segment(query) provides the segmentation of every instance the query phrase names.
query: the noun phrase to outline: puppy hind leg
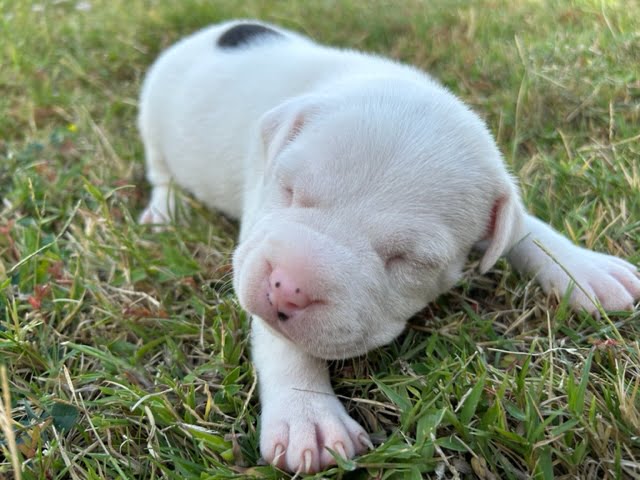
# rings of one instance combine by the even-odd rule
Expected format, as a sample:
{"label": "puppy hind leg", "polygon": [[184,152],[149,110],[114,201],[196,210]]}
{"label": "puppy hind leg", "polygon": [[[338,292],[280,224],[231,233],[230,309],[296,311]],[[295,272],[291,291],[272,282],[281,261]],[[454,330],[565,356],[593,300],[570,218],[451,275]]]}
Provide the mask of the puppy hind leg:
{"label": "puppy hind leg", "polygon": [[151,197],[147,206],[139,217],[139,223],[161,225],[169,223],[173,217],[175,212],[175,195],[172,185],[172,178],[161,151],[147,142],[145,142],[145,151],[146,175],[152,187]]}

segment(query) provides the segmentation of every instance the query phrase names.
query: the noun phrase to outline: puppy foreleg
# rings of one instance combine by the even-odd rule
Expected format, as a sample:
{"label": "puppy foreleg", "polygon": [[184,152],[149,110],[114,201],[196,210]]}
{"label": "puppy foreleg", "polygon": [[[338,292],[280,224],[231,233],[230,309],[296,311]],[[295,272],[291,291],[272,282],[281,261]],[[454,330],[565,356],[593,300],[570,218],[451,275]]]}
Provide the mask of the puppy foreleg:
{"label": "puppy foreleg", "polygon": [[146,163],[147,177],[152,186],[151,197],[147,206],[139,218],[139,222],[143,224],[149,224],[160,225],[169,223],[173,216],[175,209],[175,195],[171,183],[171,176],[161,152],[147,141],[145,143],[145,159]]}
{"label": "puppy foreleg", "polygon": [[326,447],[345,458],[350,458],[364,451],[372,445],[367,434],[349,415],[332,390],[325,360],[312,357],[301,351],[292,343],[274,334],[259,318],[254,316],[252,327],[252,355],[258,375],[262,408],[260,442],[261,453],[266,461],[290,472],[309,473],[316,472],[336,462]]}
{"label": "puppy foreleg", "polygon": [[520,271],[535,276],[547,294],[563,295],[571,285],[575,284],[569,298],[570,305],[577,310],[585,310],[593,314],[599,314],[599,303],[604,310],[633,310],[634,303],[640,296],[640,279],[637,268],[631,264],[616,257],[591,251],[577,246],[543,222],[530,215],[525,215],[524,226],[525,236],[513,246],[508,255],[509,261]]}

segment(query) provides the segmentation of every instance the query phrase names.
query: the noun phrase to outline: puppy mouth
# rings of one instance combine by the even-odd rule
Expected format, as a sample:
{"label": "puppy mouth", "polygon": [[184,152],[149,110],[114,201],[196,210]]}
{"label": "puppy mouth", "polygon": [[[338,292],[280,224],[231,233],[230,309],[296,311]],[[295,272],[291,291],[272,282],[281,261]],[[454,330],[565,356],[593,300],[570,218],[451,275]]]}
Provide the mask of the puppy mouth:
{"label": "puppy mouth", "polygon": [[[315,300],[302,311],[290,312],[277,311],[270,303],[266,293],[259,304],[248,305],[244,306],[245,310],[261,319],[264,324],[275,334],[283,337],[307,353],[315,357],[328,360],[343,359],[361,355],[372,348],[365,340],[366,335],[359,335],[346,326],[339,328],[332,328],[326,324],[326,319],[336,316],[331,303],[325,300]],[[345,314],[337,314],[342,318]]]}
{"label": "puppy mouth", "polygon": [[[312,333],[316,328],[309,328],[307,325],[323,321],[317,317],[322,317],[322,309],[329,308],[328,302],[319,300],[315,300],[302,311],[288,312],[273,309],[269,312],[255,313],[267,323],[273,330],[281,334],[291,341],[296,344],[301,345],[307,342],[307,337],[314,337]],[[267,296],[267,302],[272,308],[273,305]],[[325,335],[321,334],[319,336],[324,337]]]}
{"label": "puppy mouth", "polygon": [[272,310],[269,314],[265,315],[265,320],[267,320],[271,323],[276,323],[276,319],[283,323],[293,318],[299,318],[300,321],[305,321],[303,317],[316,313],[318,308],[328,307],[328,302],[324,300],[320,300],[312,299],[309,304],[305,306],[303,310],[299,311],[284,311],[288,309],[278,309],[274,304],[268,291],[266,294],[266,299]]}

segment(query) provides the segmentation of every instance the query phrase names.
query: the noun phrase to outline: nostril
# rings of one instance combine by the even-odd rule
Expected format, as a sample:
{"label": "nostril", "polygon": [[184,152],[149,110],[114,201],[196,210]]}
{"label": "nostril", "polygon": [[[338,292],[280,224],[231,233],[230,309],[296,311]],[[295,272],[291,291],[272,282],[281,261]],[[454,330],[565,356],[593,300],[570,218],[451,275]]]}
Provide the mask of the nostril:
{"label": "nostril", "polygon": [[282,321],[286,321],[289,318],[284,312],[278,311],[278,319]]}

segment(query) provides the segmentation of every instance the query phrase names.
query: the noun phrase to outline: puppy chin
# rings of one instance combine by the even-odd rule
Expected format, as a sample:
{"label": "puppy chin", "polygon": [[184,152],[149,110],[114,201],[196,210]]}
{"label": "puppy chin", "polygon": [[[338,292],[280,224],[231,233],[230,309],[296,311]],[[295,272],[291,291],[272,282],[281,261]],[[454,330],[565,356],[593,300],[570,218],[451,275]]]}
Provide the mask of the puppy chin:
{"label": "puppy chin", "polygon": [[333,337],[331,343],[321,343],[307,346],[303,346],[304,351],[316,357],[327,360],[340,360],[362,356],[375,349],[391,343],[396,338],[404,331],[407,322],[400,324],[395,324],[390,321],[384,331],[370,334],[363,334],[358,341],[347,340],[343,341],[338,337]]}
{"label": "puppy chin", "polygon": [[378,343],[370,343],[364,339],[360,341],[343,340],[336,336],[326,334],[310,335],[308,330],[300,329],[276,329],[272,324],[268,324],[268,327],[277,334],[291,342],[306,353],[314,357],[325,360],[340,360],[357,357],[365,354],[374,349],[391,342],[397,335],[392,335],[387,339]]}

